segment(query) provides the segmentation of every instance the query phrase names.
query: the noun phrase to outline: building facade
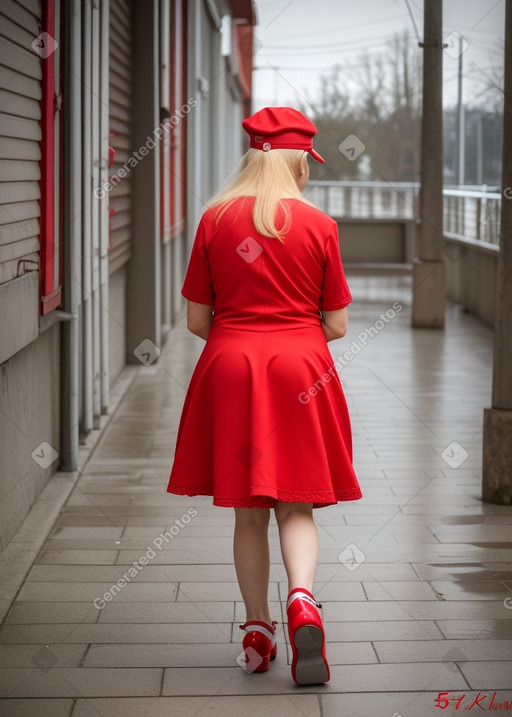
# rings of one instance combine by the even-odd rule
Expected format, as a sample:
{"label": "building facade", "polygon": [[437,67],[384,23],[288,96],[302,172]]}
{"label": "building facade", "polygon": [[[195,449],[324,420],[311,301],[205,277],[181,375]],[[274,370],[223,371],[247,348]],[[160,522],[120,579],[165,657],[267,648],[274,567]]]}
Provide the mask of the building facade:
{"label": "building facade", "polygon": [[185,309],[180,290],[201,207],[235,166],[244,149],[240,122],[250,113],[253,27],[256,15],[252,0],[68,0],[13,0],[0,5],[0,465],[0,550],[5,549],[54,471],[77,471],[79,448],[99,426],[109,407],[109,396],[128,365],[157,362],[160,348]]}

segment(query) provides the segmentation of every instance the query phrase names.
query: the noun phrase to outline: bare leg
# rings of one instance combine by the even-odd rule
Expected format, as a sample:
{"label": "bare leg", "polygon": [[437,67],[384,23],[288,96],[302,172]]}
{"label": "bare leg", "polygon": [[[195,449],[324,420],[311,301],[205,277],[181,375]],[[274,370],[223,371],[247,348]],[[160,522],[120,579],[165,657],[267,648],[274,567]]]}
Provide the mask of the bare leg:
{"label": "bare leg", "polygon": [[318,535],[312,512],[313,508],[311,503],[295,503],[277,502],[275,508],[275,514],[279,529],[281,550],[288,578],[288,591],[301,586],[313,593],[313,584],[318,558]]}
{"label": "bare leg", "polygon": [[270,516],[270,510],[261,508],[235,508],[234,553],[235,566],[239,585],[246,608],[246,620],[259,620],[271,624],[268,603],[268,592],[270,565],[270,558],[268,540],[268,527]]}

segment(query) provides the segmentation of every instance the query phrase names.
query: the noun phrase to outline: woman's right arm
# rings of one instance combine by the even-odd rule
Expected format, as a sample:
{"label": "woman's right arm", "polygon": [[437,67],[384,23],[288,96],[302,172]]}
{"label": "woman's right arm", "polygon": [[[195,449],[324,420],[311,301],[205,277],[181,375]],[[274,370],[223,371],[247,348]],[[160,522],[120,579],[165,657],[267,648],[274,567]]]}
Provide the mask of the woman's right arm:
{"label": "woman's right arm", "polygon": [[327,342],[341,338],[346,334],[348,323],[348,309],[346,307],[342,309],[333,311],[322,311],[321,316],[322,328],[327,341]]}

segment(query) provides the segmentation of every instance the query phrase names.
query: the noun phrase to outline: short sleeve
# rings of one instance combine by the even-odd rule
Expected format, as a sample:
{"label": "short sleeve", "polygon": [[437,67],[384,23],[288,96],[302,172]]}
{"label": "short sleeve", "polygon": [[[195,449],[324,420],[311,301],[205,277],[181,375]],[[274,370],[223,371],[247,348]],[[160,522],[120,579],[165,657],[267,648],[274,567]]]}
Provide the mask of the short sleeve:
{"label": "short sleeve", "polygon": [[341,309],[345,307],[353,300],[347,283],[341,260],[337,225],[334,224],[326,243],[325,260],[322,293],[320,303],[320,310],[325,311],[333,311]]}
{"label": "short sleeve", "polygon": [[194,302],[213,306],[215,297],[210,268],[207,257],[205,241],[207,233],[207,228],[205,220],[203,215],[200,221],[196,234],[191,254],[185,279],[181,293],[187,299]]}

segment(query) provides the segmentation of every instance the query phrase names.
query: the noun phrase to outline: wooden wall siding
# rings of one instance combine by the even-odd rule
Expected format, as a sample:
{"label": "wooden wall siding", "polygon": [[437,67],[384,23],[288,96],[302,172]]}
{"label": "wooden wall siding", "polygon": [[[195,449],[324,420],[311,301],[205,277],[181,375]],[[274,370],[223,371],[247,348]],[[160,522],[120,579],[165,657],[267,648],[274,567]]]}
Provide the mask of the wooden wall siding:
{"label": "wooden wall siding", "polygon": [[40,194],[40,148],[41,134],[40,119],[41,115],[40,104],[42,93],[41,81],[42,77],[40,57],[30,45],[40,33],[41,3],[36,1],[3,0],[0,4],[0,283],[4,283],[37,266],[40,244],[39,240]]}

